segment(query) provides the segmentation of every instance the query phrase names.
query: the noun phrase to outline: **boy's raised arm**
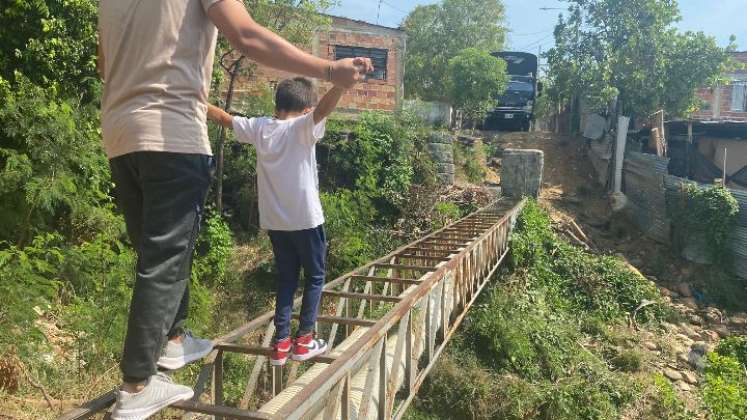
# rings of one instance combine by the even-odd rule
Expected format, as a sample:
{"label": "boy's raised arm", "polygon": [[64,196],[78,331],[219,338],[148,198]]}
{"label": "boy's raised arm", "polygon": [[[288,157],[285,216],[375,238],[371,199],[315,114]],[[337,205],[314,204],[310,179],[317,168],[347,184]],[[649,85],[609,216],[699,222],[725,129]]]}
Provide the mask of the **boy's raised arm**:
{"label": "boy's raised arm", "polygon": [[344,89],[335,86],[329,90],[319,102],[314,111],[313,120],[314,118],[314,124],[318,124],[332,113],[337,106],[345,91]]}
{"label": "boy's raised arm", "polygon": [[232,116],[223,110],[211,104],[208,104],[208,119],[213,121],[217,123],[226,128],[233,128],[233,116]]}

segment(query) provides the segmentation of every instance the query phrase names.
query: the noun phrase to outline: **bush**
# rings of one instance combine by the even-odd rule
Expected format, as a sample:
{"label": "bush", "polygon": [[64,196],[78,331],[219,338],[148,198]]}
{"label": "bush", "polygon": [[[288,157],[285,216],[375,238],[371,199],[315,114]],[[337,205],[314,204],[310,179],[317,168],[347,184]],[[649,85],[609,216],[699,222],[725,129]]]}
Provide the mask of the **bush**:
{"label": "bush", "polygon": [[472,183],[481,184],[486,176],[486,169],[485,171],[486,161],[485,152],[481,142],[476,142],[472,147],[463,145],[458,143],[454,144],[454,160],[457,170],[457,174]]}
{"label": "bush", "polygon": [[[618,319],[631,313],[644,301],[660,302],[661,297],[654,284],[626,267],[622,261],[612,257],[592,255],[559,239],[553,231],[548,215],[542,211],[536,202],[530,200],[519,219],[516,232],[511,237],[511,264],[516,269],[525,269],[530,279],[558,292],[557,295],[567,304],[577,307],[581,310],[594,312],[605,319]],[[664,316],[664,306],[656,304],[646,308],[638,315],[643,319]]]}
{"label": "bush", "polygon": [[703,401],[707,410],[714,419],[725,420],[739,420],[747,418],[747,375],[744,367],[738,360],[728,356],[722,356],[717,353],[709,353],[705,374],[705,382],[703,388]]}
{"label": "bush", "polygon": [[731,336],[720,341],[715,351],[720,355],[730,357],[738,361],[747,368],[747,336]]}

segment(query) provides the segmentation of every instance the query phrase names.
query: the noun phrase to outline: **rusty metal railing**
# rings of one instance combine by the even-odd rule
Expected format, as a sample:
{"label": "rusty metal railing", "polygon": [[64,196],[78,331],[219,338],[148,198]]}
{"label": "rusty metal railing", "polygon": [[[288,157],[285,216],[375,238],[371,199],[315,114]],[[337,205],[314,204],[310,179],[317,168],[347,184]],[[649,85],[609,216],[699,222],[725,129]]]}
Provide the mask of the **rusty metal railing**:
{"label": "rusty metal railing", "polygon": [[[525,202],[500,200],[452,224],[328,283],[324,288],[323,299],[335,309],[318,318],[331,349],[328,353],[303,364],[292,362],[284,367],[273,367],[268,363],[269,347],[274,332],[273,313],[268,312],[216,340],[215,350],[205,359],[195,386],[195,397],[190,401],[174,404],[172,408],[183,410],[187,419],[198,413],[210,414],[217,419],[400,419],[455,331],[480,293],[507,255],[509,234]],[[238,407],[225,406],[223,359],[229,352],[256,358]],[[60,420],[86,419],[106,410],[113,402],[115,395],[112,391],[62,416]]]}

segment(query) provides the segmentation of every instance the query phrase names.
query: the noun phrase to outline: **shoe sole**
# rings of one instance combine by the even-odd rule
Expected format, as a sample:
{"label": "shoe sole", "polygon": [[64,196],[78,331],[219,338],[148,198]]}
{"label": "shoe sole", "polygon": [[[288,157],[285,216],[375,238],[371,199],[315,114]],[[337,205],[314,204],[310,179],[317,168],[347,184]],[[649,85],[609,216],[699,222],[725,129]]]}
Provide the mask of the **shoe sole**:
{"label": "shoe sole", "polygon": [[327,351],[327,345],[325,345],[325,346],[313,352],[302,355],[293,354],[292,357],[291,355],[292,360],[302,362],[302,361],[306,361],[313,358],[318,356],[321,355]]}
{"label": "shoe sole", "polygon": [[124,413],[119,413],[119,415],[112,414],[111,419],[114,420],[144,420],[171,405],[177,402],[188,400],[194,396],[194,391],[190,389],[189,392],[185,392],[174,396],[162,402],[147,408],[133,410],[129,410]]}
{"label": "shoe sole", "polygon": [[272,366],[282,366],[286,364],[288,359],[288,357],[287,357],[283,359],[271,359],[270,362]]}
{"label": "shoe sole", "polygon": [[201,359],[209,354],[215,347],[210,347],[210,348],[198,353],[194,353],[180,357],[173,358],[160,357],[156,365],[164,369],[171,370],[176,370],[182,368],[188,364]]}

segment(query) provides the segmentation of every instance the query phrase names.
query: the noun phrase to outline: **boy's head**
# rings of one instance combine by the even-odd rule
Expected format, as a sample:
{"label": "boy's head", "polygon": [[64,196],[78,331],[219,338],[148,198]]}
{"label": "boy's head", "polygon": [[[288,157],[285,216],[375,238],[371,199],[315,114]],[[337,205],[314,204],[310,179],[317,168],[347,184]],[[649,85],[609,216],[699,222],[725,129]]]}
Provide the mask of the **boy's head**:
{"label": "boy's head", "polygon": [[309,112],[316,104],[317,100],[317,95],[312,82],[308,79],[301,77],[289,79],[281,81],[277,86],[275,100],[276,114],[280,117],[296,114],[301,114]]}

